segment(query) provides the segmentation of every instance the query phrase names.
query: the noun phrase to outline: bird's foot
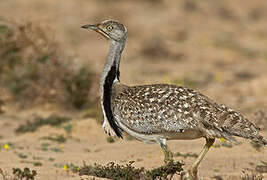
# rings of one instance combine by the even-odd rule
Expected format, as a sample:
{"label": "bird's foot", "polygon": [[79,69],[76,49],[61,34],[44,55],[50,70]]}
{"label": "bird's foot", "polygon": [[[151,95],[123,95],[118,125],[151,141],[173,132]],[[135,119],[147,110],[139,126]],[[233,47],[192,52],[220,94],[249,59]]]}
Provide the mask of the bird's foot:
{"label": "bird's foot", "polygon": [[197,175],[197,170],[194,170],[194,171],[191,169],[190,169],[186,171],[182,171],[180,174],[181,178],[181,180],[199,180],[198,176]]}

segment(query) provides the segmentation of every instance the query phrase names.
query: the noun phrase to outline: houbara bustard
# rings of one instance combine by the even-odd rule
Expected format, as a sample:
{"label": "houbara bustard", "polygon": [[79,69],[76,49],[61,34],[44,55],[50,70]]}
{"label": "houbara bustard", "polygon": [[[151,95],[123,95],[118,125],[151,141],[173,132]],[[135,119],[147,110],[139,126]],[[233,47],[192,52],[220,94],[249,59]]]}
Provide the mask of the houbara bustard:
{"label": "houbara bustard", "polygon": [[201,161],[210,148],[213,144],[216,138],[223,138],[232,142],[236,142],[233,136],[237,136],[252,140],[260,144],[266,145],[267,141],[258,132],[258,127],[249,121],[243,116],[230,108],[217,103],[198,92],[194,90],[174,85],[162,84],[157,84],[137,86],[130,86],[120,83],[120,73],[119,69],[121,56],[125,46],[127,37],[127,30],[125,26],[117,21],[111,20],[106,20],[99,24],[82,26],[82,28],[94,30],[104,36],[110,42],[110,46],[109,50],[100,81],[100,90],[102,110],[104,115],[104,120],[103,127],[106,133],[112,136],[117,136],[121,138],[123,130],[130,135],[141,141],[149,143],[159,143],[165,155],[164,161],[167,163],[172,160],[172,154],[166,143],[167,140],[187,140],[201,138],[206,138],[206,143],[195,162],[190,167],[187,172],[188,179],[197,179],[197,169]]}

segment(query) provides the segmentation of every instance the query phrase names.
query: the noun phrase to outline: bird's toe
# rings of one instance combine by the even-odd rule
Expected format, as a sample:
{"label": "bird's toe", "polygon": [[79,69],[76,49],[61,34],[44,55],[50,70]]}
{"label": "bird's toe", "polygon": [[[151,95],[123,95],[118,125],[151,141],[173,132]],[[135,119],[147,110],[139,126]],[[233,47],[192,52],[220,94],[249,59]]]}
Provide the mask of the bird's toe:
{"label": "bird's toe", "polygon": [[180,173],[181,179],[182,180],[199,180],[198,175],[197,177],[197,172],[193,173],[189,168],[189,170],[183,171]]}

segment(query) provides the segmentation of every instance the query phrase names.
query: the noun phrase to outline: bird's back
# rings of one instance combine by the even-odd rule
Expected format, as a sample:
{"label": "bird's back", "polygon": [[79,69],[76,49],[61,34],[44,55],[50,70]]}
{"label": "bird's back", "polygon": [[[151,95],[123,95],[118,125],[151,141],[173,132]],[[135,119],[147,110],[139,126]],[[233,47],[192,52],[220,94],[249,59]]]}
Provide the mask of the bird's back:
{"label": "bird's back", "polygon": [[[112,100],[112,107],[114,116],[116,120],[135,132],[146,135],[157,134],[182,134],[188,131],[187,136],[193,135],[193,132],[197,133],[196,139],[198,136],[215,138],[216,137],[222,137],[232,141],[234,141],[233,135],[251,139],[255,141],[261,141],[262,137],[258,135],[258,128],[239,113],[223,105],[219,105],[207,97],[198,92],[188,88],[165,84],[159,84],[127,87],[119,83],[114,85],[114,92]],[[191,139],[189,137],[180,136],[186,139]]]}

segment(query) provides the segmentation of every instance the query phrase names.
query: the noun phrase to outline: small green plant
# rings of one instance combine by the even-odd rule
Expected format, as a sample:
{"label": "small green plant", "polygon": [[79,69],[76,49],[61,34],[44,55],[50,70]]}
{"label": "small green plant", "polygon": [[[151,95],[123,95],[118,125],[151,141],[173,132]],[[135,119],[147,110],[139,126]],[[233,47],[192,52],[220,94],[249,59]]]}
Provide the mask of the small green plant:
{"label": "small green plant", "polygon": [[52,162],[55,161],[55,158],[51,157],[50,156],[48,160]]}
{"label": "small green plant", "polygon": [[57,126],[61,125],[63,123],[70,121],[70,118],[56,115],[52,115],[46,118],[40,117],[36,117],[34,121],[33,122],[29,122],[29,120],[26,124],[20,125],[16,130],[15,129],[16,133],[21,133],[32,132],[36,131],[39,127],[46,125]]}
{"label": "small green plant", "polygon": [[22,170],[19,168],[13,168],[14,180],[34,180],[36,175],[37,175],[37,171],[35,170],[30,170],[30,168],[26,167],[25,166],[24,170]]}
{"label": "small green plant", "polygon": [[194,153],[188,153],[184,154],[179,152],[178,152],[173,155],[179,157],[177,156],[182,157],[186,158],[189,157],[197,158],[198,156],[198,154]]}
{"label": "small green plant", "polygon": [[174,162],[172,161],[165,165],[151,170],[147,170],[144,168],[136,168],[131,165],[135,162],[133,160],[125,165],[119,165],[112,162],[109,163],[105,166],[104,166],[97,164],[92,165],[94,166],[89,165],[89,166],[84,164],[84,165],[79,171],[79,175],[86,175],[112,179],[121,180],[140,180],[138,179],[147,180],[152,180],[157,179],[162,180],[166,179],[169,175],[171,176],[178,172],[180,172],[184,169],[182,169],[183,164],[179,162]]}
{"label": "small green plant", "polygon": [[42,160],[43,158],[39,156],[33,156],[33,158],[32,156],[33,160]]}
{"label": "small green plant", "polygon": [[109,137],[106,138],[107,142],[110,143],[114,143],[115,142],[114,138],[113,138],[109,136]]}
{"label": "small green plant", "polygon": [[33,161],[33,166],[42,166],[42,163],[38,161],[34,162]]}
{"label": "small green plant", "polygon": [[27,155],[22,153],[18,153],[18,156],[23,159],[25,159],[29,157]]}
{"label": "small green plant", "polygon": [[64,143],[68,140],[62,135],[56,135],[54,136],[47,136],[40,138],[43,139],[53,141],[59,143]]}
{"label": "small green plant", "polygon": [[41,149],[44,151],[48,151],[48,147],[51,145],[48,143],[42,143],[41,145]]}
{"label": "small green plant", "polygon": [[63,169],[73,171],[71,172],[76,173],[80,171],[80,167],[76,165],[75,165],[72,163],[68,164],[65,164],[63,167]]}
{"label": "small green plant", "polygon": [[67,134],[70,134],[72,130],[73,127],[72,124],[68,124],[63,127]]}
{"label": "small green plant", "polygon": [[50,150],[56,152],[63,152],[61,148],[57,147],[51,147]]}

